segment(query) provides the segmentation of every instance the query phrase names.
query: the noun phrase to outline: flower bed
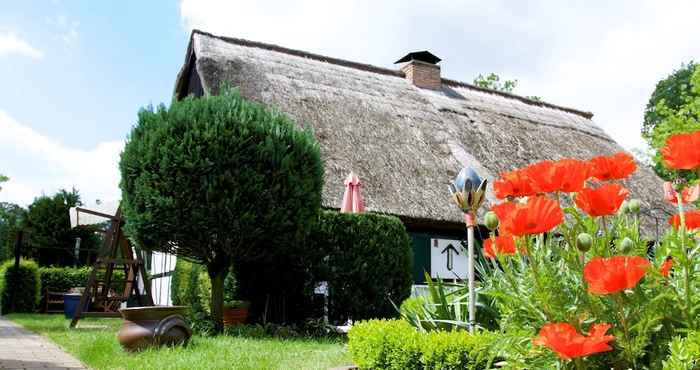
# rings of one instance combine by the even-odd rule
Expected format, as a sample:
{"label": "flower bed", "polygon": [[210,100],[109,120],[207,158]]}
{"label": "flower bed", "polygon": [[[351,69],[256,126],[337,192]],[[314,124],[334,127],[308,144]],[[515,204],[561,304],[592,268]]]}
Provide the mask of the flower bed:
{"label": "flower bed", "polygon": [[[574,368],[578,369],[643,368],[691,369],[697,357],[697,334],[687,335],[700,329],[700,246],[697,239],[700,228],[700,210],[687,210],[700,194],[700,186],[680,181],[667,184],[658,192],[678,208],[677,214],[668,219],[669,228],[662,239],[651,246],[640,233],[641,202],[630,198],[630,191],[624,187],[624,180],[636,170],[635,160],[625,152],[609,156],[598,156],[587,161],[572,159],[541,162],[503,174],[493,184],[494,193],[502,202],[493,206],[483,221],[492,230],[482,252],[489,262],[479,267],[481,281],[479,303],[498,312],[499,333],[494,348],[473,347],[463,358],[461,367],[469,367],[473,358],[484,358],[485,353],[495,354],[502,365],[512,368]],[[425,356],[438,345],[427,339],[436,334],[416,334],[404,323],[372,323],[351,332],[350,349],[359,366],[369,368],[417,368],[426,367]],[[460,310],[440,310],[441,306],[463,304],[463,297],[452,297],[448,304],[441,292],[426,302],[423,319],[419,310],[406,320],[422,331],[427,328],[420,320],[447,323],[454,332],[438,334],[459,336],[467,344],[492,334],[478,332],[472,336],[461,331],[467,325],[452,313]],[[671,136],[661,151],[665,165],[677,171],[700,171],[700,130],[692,133]]]}

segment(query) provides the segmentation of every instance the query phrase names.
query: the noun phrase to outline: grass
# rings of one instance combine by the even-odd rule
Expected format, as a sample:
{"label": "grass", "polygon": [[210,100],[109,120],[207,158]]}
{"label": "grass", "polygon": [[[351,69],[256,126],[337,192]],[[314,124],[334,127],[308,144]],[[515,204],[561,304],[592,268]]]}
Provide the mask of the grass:
{"label": "grass", "polygon": [[326,369],[351,363],[345,343],[335,340],[289,339],[265,339],[221,336],[217,337],[206,337],[194,336],[187,347],[180,347],[153,349],[134,354],[123,351],[117,341],[116,334],[121,324],[121,319],[89,318],[81,320],[77,329],[72,330],[68,329],[69,322],[62,315],[10,314],[6,318],[50,339],[84,363],[94,369],[268,369]]}

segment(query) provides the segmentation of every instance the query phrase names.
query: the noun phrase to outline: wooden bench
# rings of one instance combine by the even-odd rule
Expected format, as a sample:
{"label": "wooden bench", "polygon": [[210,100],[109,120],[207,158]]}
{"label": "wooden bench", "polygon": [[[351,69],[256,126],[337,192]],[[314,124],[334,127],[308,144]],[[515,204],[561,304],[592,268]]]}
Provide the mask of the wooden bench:
{"label": "wooden bench", "polygon": [[[60,292],[52,292],[45,288],[44,295],[44,302],[43,313],[63,313],[64,311],[63,307],[64,303],[64,294],[66,293]],[[54,307],[60,304],[60,310]]]}

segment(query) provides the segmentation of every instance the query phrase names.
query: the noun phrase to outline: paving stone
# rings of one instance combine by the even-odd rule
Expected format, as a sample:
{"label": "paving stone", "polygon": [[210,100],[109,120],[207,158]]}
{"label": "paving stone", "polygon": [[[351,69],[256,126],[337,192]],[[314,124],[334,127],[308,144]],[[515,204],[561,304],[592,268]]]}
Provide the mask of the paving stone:
{"label": "paving stone", "polygon": [[0,370],[46,370],[50,369],[61,370],[85,370],[89,369],[79,361],[48,340],[17,325],[0,316]]}

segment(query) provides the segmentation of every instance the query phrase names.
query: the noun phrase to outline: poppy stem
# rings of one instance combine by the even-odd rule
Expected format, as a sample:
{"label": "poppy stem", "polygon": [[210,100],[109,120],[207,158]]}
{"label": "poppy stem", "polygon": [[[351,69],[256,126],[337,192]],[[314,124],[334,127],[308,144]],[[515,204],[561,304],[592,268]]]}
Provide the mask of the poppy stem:
{"label": "poppy stem", "polygon": [[585,367],[583,365],[581,358],[575,358],[574,360],[575,368],[578,370],[585,369]]}
{"label": "poppy stem", "polygon": [[610,244],[609,243],[609,234],[607,225],[606,218],[605,216],[601,216],[601,222],[603,230],[605,235],[606,245]]}
{"label": "poppy stem", "polygon": [[681,237],[682,237],[681,241],[682,245],[684,243],[685,235],[685,229],[686,229],[684,213],[682,198],[682,192],[679,192],[676,194],[677,198],[677,203],[679,212]]}
{"label": "poppy stem", "polygon": [[622,297],[622,292],[613,295],[616,303],[618,307],[618,313],[623,329],[625,346],[623,352],[628,356],[627,360],[632,363],[632,368],[636,368],[636,360],[633,355],[630,348],[631,340],[627,323],[624,313],[624,303]]}
{"label": "poppy stem", "polygon": [[[530,245],[529,240],[526,240],[526,248],[528,253],[528,257],[533,275],[537,291],[541,293],[545,292],[543,288],[540,280],[538,262],[537,264],[536,257],[533,251],[529,246]],[[547,299],[544,299],[542,303],[545,316],[548,321],[553,317],[549,308]],[[543,247],[544,240],[543,239],[544,234],[538,234],[536,237],[539,247]]]}
{"label": "poppy stem", "polygon": [[685,247],[686,232],[684,212],[682,198],[682,192],[678,191],[676,195],[680,221],[681,250],[685,256],[685,260],[683,264],[684,276],[684,287],[685,299],[683,311],[687,324],[690,328],[695,328],[694,320],[691,317],[690,308],[691,304],[690,289],[690,257]]}

